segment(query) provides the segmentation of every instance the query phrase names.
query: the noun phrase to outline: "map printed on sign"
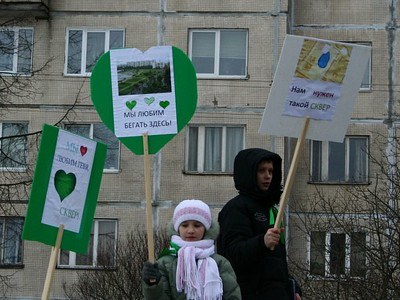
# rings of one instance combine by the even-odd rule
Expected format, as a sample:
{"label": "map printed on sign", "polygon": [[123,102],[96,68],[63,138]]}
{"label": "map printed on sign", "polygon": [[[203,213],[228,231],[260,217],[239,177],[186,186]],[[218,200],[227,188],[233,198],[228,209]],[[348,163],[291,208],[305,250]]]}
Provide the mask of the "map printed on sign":
{"label": "map printed on sign", "polygon": [[314,119],[331,120],[336,110],[336,106],[341,94],[341,90],[350,58],[351,53],[353,46],[349,45],[331,43],[327,41],[309,40],[305,39],[303,44],[298,61],[293,79],[290,86],[285,106],[284,114],[293,116],[304,117],[308,116]]}
{"label": "map printed on sign", "polygon": [[175,99],[174,71],[173,67],[172,47],[153,47],[143,53],[137,49],[119,49],[110,51],[110,58],[112,89],[114,120],[114,132],[117,137],[123,137],[140,136],[144,133],[148,133],[148,135],[165,134],[174,134],[178,133]]}

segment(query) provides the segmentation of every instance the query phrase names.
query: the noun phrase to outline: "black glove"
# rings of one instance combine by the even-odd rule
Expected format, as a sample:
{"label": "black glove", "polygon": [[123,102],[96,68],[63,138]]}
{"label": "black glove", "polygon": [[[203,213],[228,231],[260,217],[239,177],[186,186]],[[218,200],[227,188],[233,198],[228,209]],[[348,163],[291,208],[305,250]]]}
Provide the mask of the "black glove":
{"label": "black glove", "polygon": [[142,275],[143,281],[149,285],[153,285],[158,284],[159,280],[160,282],[161,275],[158,268],[158,264],[157,262],[153,264],[151,262],[147,261],[144,264],[142,271]]}

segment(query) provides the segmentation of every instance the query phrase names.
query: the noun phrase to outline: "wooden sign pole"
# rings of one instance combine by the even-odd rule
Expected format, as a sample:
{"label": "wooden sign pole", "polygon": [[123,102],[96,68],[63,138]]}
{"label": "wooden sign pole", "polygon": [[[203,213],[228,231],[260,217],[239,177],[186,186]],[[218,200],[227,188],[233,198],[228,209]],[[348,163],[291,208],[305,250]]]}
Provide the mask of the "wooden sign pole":
{"label": "wooden sign pole", "polygon": [[301,134],[297,140],[295,151],[293,157],[288,174],[288,175],[281,198],[279,207],[278,214],[275,221],[274,228],[279,228],[283,218],[284,208],[286,207],[289,197],[295,176],[299,159],[307,133],[309,125],[310,119],[309,117],[306,117],[304,125]]}
{"label": "wooden sign pole", "polygon": [[46,278],[43,291],[41,300],[47,300],[49,296],[52,280],[54,276],[54,273],[58,255],[62,239],[64,229],[64,225],[62,223],[59,228],[57,236],[56,243],[54,247],[52,247],[52,250],[49,262]]}
{"label": "wooden sign pole", "polygon": [[148,255],[148,259],[151,263],[155,263],[154,246],[153,223],[152,217],[153,218],[151,198],[151,185],[150,166],[149,157],[148,138],[148,134],[144,132],[143,137],[144,161],[145,188],[146,204],[146,225],[147,235]]}

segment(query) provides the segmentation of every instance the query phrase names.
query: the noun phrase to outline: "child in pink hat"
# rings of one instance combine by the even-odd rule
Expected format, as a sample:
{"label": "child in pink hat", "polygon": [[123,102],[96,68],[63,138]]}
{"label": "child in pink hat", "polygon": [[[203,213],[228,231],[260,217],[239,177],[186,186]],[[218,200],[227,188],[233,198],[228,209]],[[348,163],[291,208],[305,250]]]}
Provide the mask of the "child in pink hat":
{"label": "child in pink hat", "polygon": [[184,200],[176,206],[169,229],[170,241],[170,247],[163,250],[155,264],[146,261],[143,268],[143,290],[145,299],[191,299],[195,300],[236,299],[241,299],[239,286],[236,281],[236,276],[229,262],[223,257],[215,253],[214,241],[219,231],[218,223],[213,220],[209,206],[201,200]]}

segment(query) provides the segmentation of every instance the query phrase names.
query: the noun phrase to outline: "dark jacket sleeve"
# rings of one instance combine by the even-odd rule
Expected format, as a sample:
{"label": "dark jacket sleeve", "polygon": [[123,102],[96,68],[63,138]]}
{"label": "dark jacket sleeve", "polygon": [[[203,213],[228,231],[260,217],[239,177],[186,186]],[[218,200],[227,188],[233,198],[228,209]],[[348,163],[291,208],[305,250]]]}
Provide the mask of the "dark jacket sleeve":
{"label": "dark jacket sleeve", "polygon": [[248,211],[246,207],[235,204],[234,205],[230,205],[225,212],[221,212],[219,220],[220,224],[220,235],[217,247],[219,253],[227,258],[236,268],[245,269],[249,266],[253,266],[259,262],[261,258],[271,252],[264,244],[264,234],[261,234],[254,236],[251,219]]}
{"label": "dark jacket sleeve", "polygon": [[165,262],[167,260],[165,259],[160,259],[157,261],[159,264],[159,270],[161,274],[161,276],[160,280],[157,284],[153,285],[149,285],[143,281],[142,282],[142,288],[144,296],[144,299],[149,300],[167,300],[171,299],[171,292],[169,288],[169,284],[168,279],[170,275],[169,276],[169,271]]}

